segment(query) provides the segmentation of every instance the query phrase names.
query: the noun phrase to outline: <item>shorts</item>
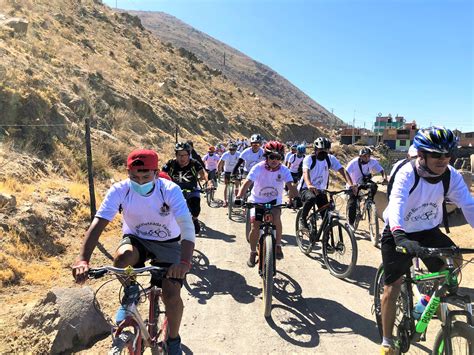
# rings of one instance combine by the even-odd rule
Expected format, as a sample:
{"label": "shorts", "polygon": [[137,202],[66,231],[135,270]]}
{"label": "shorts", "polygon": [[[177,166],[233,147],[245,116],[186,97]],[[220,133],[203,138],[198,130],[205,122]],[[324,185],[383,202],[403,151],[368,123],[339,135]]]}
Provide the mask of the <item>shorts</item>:
{"label": "shorts", "polygon": [[[263,222],[264,211],[266,211],[261,207],[252,207],[250,211],[250,220],[252,224],[255,221],[259,222]],[[274,200],[272,201],[268,202],[273,205],[276,204],[276,200]],[[275,207],[271,209],[273,210],[277,209],[281,210],[281,207]]]}
{"label": "shorts", "polygon": [[[395,242],[389,226],[386,226],[381,239],[381,247],[385,278],[385,284],[391,284],[408,272],[412,264],[413,256],[400,253],[395,250]],[[419,242],[421,246],[426,247],[440,248],[445,247],[450,247],[455,245],[449,237],[442,233],[439,228],[432,228],[434,229],[411,233],[407,233],[408,238]],[[444,262],[441,258],[431,257],[429,258],[422,258],[423,263],[425,264],[430,272],[434,272],[438,271],[444,266]]]}
{"label": "shorts", "polygon": [[[144,267],[147,260],[151,260],[151,265],[162,267],[168,267],[174,264],[180,263],[181,257],[181,251],[180,236],[167,241],[158,242],[139,238],[131,234],[125,234],[123,237],[118,247],[130,244],[138,250],[139,254],[139,260],[137,264],[133,265],[133,267]],[[180,279],[172,279],[179,282],[182,286],[184,280]],[[152,282],[157,286],[161,287],[160,282]]]}
{"label": "shorts", "polygon": [[229,184],[230,183],[231,175],[232,177],[232,172],[224,172],[224,182],[225,184]]}

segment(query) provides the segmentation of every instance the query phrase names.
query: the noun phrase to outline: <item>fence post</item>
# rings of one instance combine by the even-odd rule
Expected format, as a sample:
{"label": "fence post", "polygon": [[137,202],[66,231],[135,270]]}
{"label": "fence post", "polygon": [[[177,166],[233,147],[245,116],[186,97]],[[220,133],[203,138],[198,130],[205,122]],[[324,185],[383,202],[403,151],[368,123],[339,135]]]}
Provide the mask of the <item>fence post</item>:
{"label": "fence post", "polygon": [[90,120],[87,116],[85,119],[85,139],[86,147],[87,163],[88,177],[89,187],[90,201],[90,205],[91,223],[96,213],[96,206],[95,195],[93,175],[92,154],[91,144],[90,131]]}

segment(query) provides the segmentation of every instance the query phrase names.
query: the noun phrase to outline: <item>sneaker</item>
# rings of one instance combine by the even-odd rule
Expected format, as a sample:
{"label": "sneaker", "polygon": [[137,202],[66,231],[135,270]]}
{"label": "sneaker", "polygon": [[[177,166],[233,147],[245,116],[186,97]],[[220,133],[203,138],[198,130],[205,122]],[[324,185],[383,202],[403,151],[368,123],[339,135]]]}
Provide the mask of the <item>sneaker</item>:
{"label": "sneaker", "polygon": [[116,324],[120,324],[127,316],[127,312],[128,308],[133,304],[137,305],[139,298],[139,286],[135,284],[136,285],[129,285],[124,288],[124,295],[121,302],[121,305],[116,314]]}
{"label": "sneaker", "polygon": [[251,251],[250,254],[249,258],[247,262],[247,264],[249,267],[253,267],[257,264],[256,263],[257,252],[255,252]]}
{"label": "sneaker", "polygon": [[199,235],[201,227],[198,219],[194,219],[193,222],[195,230],[195,234],[198,235]]}
{"label": "sneaker", "polygon": [[309,231],[309,226],[306,220],[304,220],[300,219],[299,222],[299,229],[302,231]]}
{"label": "sneaker", "polygon": [[382,346],[381,349],[380,354],[383,355],[395,355],[396,353],[396,349],[393,347]]}
{"label": "sneaker", "polygon": [[168,338],[167,342],[166,340],[167,350],[167,354],[170,355],[180,355],[183,353],[181,345],[181,340],[179,336],[177,338],[173,339]]}
{"label": "sneaker", "polygon": [[281,245],[277,245],[276,248],[276,259],[279,260],[283,259],[284,257],[282,250],[282,246]]}

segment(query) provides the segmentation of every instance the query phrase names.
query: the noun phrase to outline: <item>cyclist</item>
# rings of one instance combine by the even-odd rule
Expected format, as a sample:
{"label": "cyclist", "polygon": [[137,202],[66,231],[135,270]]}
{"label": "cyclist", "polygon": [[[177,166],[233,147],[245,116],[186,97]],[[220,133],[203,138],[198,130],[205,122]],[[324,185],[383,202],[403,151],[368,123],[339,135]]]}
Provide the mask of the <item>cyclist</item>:
{"label": "cyclist", "polygon": [[200,163],[191,157],[192,148],[188,143],[182,142],[178,142],[175,146],[175,152],[176,158],[168,161],[162,168],[163,171],[169,174],[173,181],[182,189],[190,211],[192,216],[196,234],[199,234],[200,230],[200,225],[198,219],[201,210],[200,203],[200,188],[202,189],[198,180],[204,180],[207,187],[212,187],[212,182],[209,181],[207,174]]}
{"label": "cyclist", "polygon": [[214,146],[210,146],[208,149],[208,153],[203,157],[204,165],[205,163],[205,168],[208,174],[208,179],[214,181],[216,181],[217,177],[216,176],[218,163],[220,159],[219,155],[217,154]]}
{"label": "cyclist", "polygon": [[392,179],[392,178],[398,170],[398,168],[401,164],[407,160],[410,160],[415,158],[419,155],[418,154],[417,150],[413,144],[409,147],[409,148],[405,159],[402,159],[396,162],[393,166],[389,176],[389,181],[393,180]]}
{"label": "cyclist", "polygon": [[285,158],[283,163],[288,167],[288,165],[289,157],[297,152],[297,146],[298,145],[294,144],[289,147],[289,152],[285,154]]}
{"label": "cyclist", "polygon": [[306,146],[301,144],[302,145],[298,145],[296,149],[296,153],[293,153],[288,159],[286,164],[290,171],[293,178],[293,182],[296,184],[300,179],[302,174],[302,163],[305,157],[306,150]]}
{"label": "cyclist", "polygon": [[[383,214],[386,225],[381,241],[382,258],[385,275],[384,293],[382,299],[382,313],[383,339],[381,353],[386,354],[395,353],[392,334],[396,313],[396,301],[400,292],[403,275],[409,270],[413,257],[421,247],[449,247],[454,245],[450,238],[441,232],[439,225],[442,220],[442,204],[444,197],[444,178],[449,182],[446,197],[460,207],[469,224],[474,228],[474,199],[471,195],[462,177],[449,163],[452,155],[457,147],[457,139],[450,129],[435,127],[419,130],[414,139],[414,145],[418,153],[417,158],[402,166],[395,176],[394,182],[389,198],[389,203]],[[423,261],[431,272],[439,271],[444,262],[437,258],[427,258]],[[402,246],[408,251],[407,255],[396,252],[395,246]]]}
{"label": "cyclist", "polygon": [[191,158],[198,161],[201,165],[203,168],[205,165],[203,161],[202,158],[197,152],[194,148],[193,141],[189,140],[187,140],[186,143],[190,146],[191,150]]}
{"label": "cyclist", "polygon": [[[87,278],[91,256],[104,229],[119,211],[123,211],[123,238],[118,247],[113,262],[115,267],[124,268],[130,265],[134,267],[142,267],[148,258],[158,262],[160,266],[169,266],[167,278],[162,281],[163,296],[169,323],[168,349],[170,354],[181,354],[181,341],[179,335],[179,329],[183,311],[183,304],[180,294],[182,280],[190,269],[195,240],[193,224],[183,196],[179,188],[175,183],[158,177],[158,154],[151,150],[133,150],[127,158],[127,167],[128,179],[115,183],[108,191],[86,234],[80,253],[73,267],[73,274],[77,283],[84,283]],[[117,325],[125,319],[127,306],[134,302],[138,302],[138,288],[126,284],[122,305],[116,315]],[[180,282],[171,281],[180,278]]]}
{"label": "cyclist", "polygon": [[256,164],[261,161],[265,159],[264,156],[264,151],[261,147],[262,142],[263,138],[260,134],[253,134],[250,139],[251,146],[243,150],[236,165],[233,170],[233,175],[237,175],[239,168],[242,163],[245,163],[244,168],[243,177],[245,178],[248,174],[251,168]]}
{"label": "cyclist", "polygon": [[[236,205],[239,205],[243,197],[252,183],[254,185],[248,202],[261,203],[282,204],[283,192],[283,188],[286,184],[289,190],[289,194],[290,202],[294,202],[297,208],[299,203],[298,193],[293,183],[292,177],[288,168],[282,164],[284,157],[284,145],[276,141],[268,141],[264,148],[265,154],[264,156],[265,160],[253,166],[243,184],[241,189],[236,197]],[[258,208],[253,208],[251,212],[250,249],[250,256],[247,265],[252,268],[256,264],[257,248],[259,233],[259,227],[262,221],[263,215],[263,211]],[[282,236],[281,208],[272,208],[273,219],[276,229],[276,259],[282,259],[283,255],[281,242]]]}
{"label": "cyclist", "polygon": [[[234,143],[230,143],[228,146],[228,151],[223,154],[219,161],[218,168],[219,173],[223,173],[221,172],[224,171],[224,181],[225,185],[224,192],[224,203],[223,207],[227,207],[229,202],[227,199],[227,191],[230,180],[233,170],[239,159],[240,155],[237,151],[237,145]],[[235,187],[237,192],[239,185],[238,180]]]}
{"label": "cyclist", "polygon": [[[353,226],[356,216],[356,212],[357,208],[356,203],[358,196],[358,185],[370,182],[372,177],[372,172],[376,172],[381,174],[383,178],[383,184],[387,184],[387,178],[384,170],[376,158],[371,157],[372,153],[371,148],[365,147],[359,150],[359,156],[353,159],[347,164],[346,169],[351,178],[353,185],[350,186],[352,191],[351,192],[347,203],[349,212],[348,221],[351,226]],[[375,195],[377,188],[377,184],[369,184],[373,195]]]}
{"label": "cyclist", "polygon": [[[319,208],[329,203],[326,193],[321,193],[322,190],[326,190],[329,185],[329,170],[331,169],[340,173],[346,182],[350,185],[352,185],[350,177],[335,156],[330,154],[331,141],[324,137],[319,137],[313,143],[313,153],[305,157],[302,164],[302,177],[298,184],[298,189],[301,197],[304,203],[302,210],[301,218],[299,222],[300,229],[309,229],[307,222],[307,216],[312,207],[315,203]],[[323,211],[322,216],[324,215],[325,211]]]}

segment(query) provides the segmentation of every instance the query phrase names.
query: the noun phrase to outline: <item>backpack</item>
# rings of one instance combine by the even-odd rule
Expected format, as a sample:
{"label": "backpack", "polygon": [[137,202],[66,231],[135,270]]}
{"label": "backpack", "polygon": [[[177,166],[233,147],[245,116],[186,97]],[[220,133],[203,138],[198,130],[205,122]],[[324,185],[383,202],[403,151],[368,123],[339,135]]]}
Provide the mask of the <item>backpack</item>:
{"label": "backpack", "polygon": [[363,178],[364,183],[365,182],[371,179],[372,177],[372,175],[369,171],[369,174],[364,174],[363,170],[362,169],[362,165],[359,157],[358,162],[358,164],[361,174]]}
{"label": "backpack", "polygon": [[[311,163],[309,171],[310,170],[311,170],[315,167],[317,159],[316,160],[316,155],[312,154],[311,157]],[[325,159],[328,167],[328,172],[331,167],[331,162],[328,155]],[[299,166],[298,169],[298,173],[301,173],[302,175],[302,167],[303,161],[302,161]],[[329,186],[329,176],[328,178],[328,182],[327,187]]]}
{"label": "backpack", "polygon": [[[446,196],[448,192],[450,184],[451,173],[448,167],[442,177],[442,181],[444,193],[444,197],[442,205],[443,220],[443,224],[447,233],[450,233],[448,217],[446,205]],[[419,174],[418,174],[413,162],[409,159],[405,159],[399,164],[390,178],[387,188],[387,199],[389,200],[395,178],[396,173],[401,169],[401,167],[408,163],[412,164],[415,176],[415,181],[409,192],[409,196],[417,186],[419,182],[420,178]]]}

